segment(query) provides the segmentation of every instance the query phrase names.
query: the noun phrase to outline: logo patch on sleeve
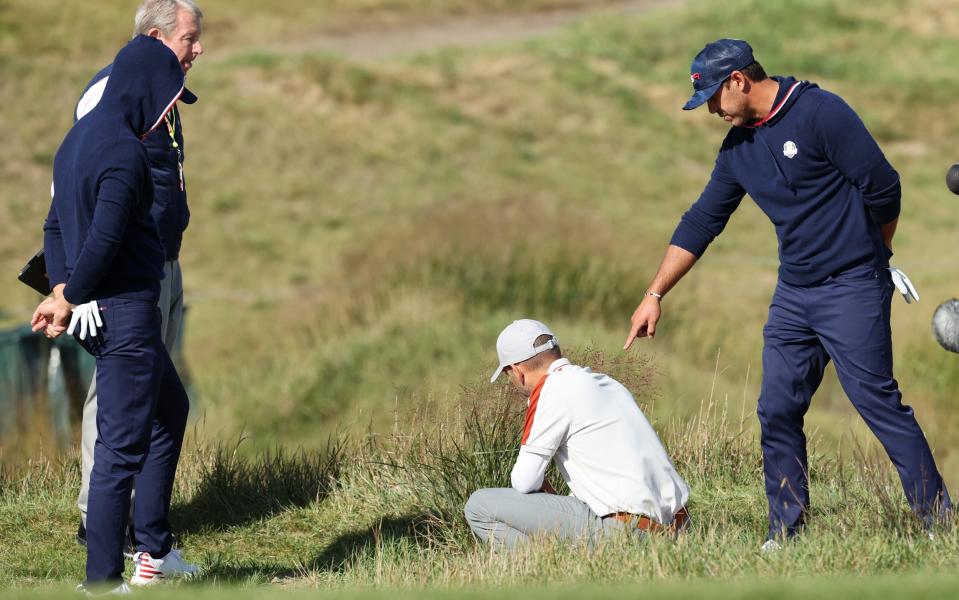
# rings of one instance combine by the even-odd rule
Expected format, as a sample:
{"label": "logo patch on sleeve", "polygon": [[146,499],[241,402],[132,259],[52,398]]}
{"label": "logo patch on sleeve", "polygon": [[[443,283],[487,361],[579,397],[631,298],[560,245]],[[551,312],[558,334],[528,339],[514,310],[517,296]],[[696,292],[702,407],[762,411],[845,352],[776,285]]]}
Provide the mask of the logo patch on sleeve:
{"label": "logo patch on sleeve", "polygon": [[783,153],[787,158],[791,159],[795,157],[798,153],[798,148],[796,144],[792,141],[788,141],[784,143],[783,149]]}

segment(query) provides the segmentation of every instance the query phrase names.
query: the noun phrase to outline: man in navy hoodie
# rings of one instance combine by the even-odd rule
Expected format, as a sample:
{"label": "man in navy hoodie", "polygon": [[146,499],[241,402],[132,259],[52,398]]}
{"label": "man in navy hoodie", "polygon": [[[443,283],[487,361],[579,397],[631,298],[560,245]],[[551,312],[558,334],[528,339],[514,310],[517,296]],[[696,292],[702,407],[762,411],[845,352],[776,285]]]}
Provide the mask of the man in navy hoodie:
{"label": "man in navy hoodie", "polygon": [[33,329],[54,337],[65,331],[71,312],[97,310],[96,321],[103,328],[77,338],[96,359],[99,399],[94,467],[91,477],[88,510],[86,584],[122,587],[124,525],[129,509],[131,487],[135,480],[138,493],[133,520],[139,551],[150,560],[138,561],[131,584],[149,584],[169,576],[195,573],[173,548],[168,517],[173,484],[189,407],[187,396],[161,339],[158,300],[165,256],[151,211],[154,195],[148,152],[141,140],[161,124],[183,92],[184,75],[176,55],[155,38],[138,35],[118,53],[100,103],[71,129],[55,155],[53,199],[44,228],[44,248],[53,295],[39,306],[33,317]]}
{"label": "man in navy hoodie", "polygon": [[889,310],[893,287],[888,266],[902,198],[899,177],[854,111],[839,97],[811,83],[788,77],[768,78],[745,41],[724,39],[708,44],[693,60],[690,77],[695,91],[683,109],[690,110],[706,103],[710,111],[732,125],[719,151],[711,178],[699,199],[683,215],[656,276],[634,314],[625,349],[638,337],[653,336],[661,313],[660,300],[691,269],[748,193],[774,224],[779,241],[779,280],[764,329],[763,378],[758,406],[770,524],[764,550],[779,548],[777,538],[793,536],[803,528],[809,504],[804,416],[829,360],[833,361],[843,389],[893,461],[912,509],[928,527],[947,514],[951,502],[926,440],[910,408],[903,405],[893,369]]}
{"label": "man in navy hoodie", "polygon": [[[185,151],[183,133],[178,109],[175,105],[161,125],[143,140],[149,156],[154,188],[154,200],[151,213],[157,225],[165,254],[164,271],[158,305],[161,312],[161,336],[168,351],[173,353],[183,316],[183,279],[178,258],[184,232],[188,226],[190,214],[188,206],[183,164]],[[134,21],[134,35],[148,35],[161,41],[177,55],[184,73],[188,72],[204,50],[200,42],[203,13],[193,0],[144,0],[137,9]],[[78,542],[86,544],[87,499],[96,438],[97,388],[94,376],[84,404],[81,431],[81,484],[77,502],[81,520],[77,533]],[[75,109],[75,121],[82,118],[99,103],[113,68],[112,64],[100,70],[87,85]],[[187,88],[178,103],[193,104],[198,99]],[[132,556],[135,551],[132,538],[124,552]]]}

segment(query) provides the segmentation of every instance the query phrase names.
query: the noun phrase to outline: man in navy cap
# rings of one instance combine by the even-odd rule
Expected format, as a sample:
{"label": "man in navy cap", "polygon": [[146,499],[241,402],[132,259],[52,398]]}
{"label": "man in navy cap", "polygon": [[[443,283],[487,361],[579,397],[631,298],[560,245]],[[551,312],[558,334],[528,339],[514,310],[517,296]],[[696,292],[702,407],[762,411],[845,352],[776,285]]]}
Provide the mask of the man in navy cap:
{"label": "man in navy cap", "polygon": [[707,45],[693,60],[690,76],[695,92],[683,108],[690,111],[702,104],[732,126],[720,148],[712,175],[701,196],[682,217],[654,279],[634,314],[625,349],[638,337],[653,337],[661,314],[661,300],[694,265],[748,193],[773,222],[779,241],[779,278],[764,331],[763,377],[757,411],[761,422],[765,481],[770,510],[768,536],[763,550],[779,548],[778,539],[795,535],[804,525],[809,506],[808,469],[803,419],[829,360],[833,360],[844,391],[888,453],[898,471],[910,506],[928,527],[949,513],[950,500],[927,442],[911,408],[903,405],[897,381],[893,378],[890,315],[893,280],[888,264],[900,209],[901,192],[899,177],[857,115],[841,98],[809,82],[787,77],[768,77],[744,40],[722,39]]}

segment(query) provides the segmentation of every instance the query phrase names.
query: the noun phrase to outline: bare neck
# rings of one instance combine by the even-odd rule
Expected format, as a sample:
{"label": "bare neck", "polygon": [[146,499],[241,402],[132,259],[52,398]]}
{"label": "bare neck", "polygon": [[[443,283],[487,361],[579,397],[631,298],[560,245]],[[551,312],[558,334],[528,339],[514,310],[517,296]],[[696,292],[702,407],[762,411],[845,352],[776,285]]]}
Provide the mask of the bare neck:
{"label": "bare neck", "polygon": [[534,388],[549,372],[549,365],[547,365],[542,368],[538,369],[527,374],[527,379],[531,384]]}
{"label": "bare neck", "polygon": [[542,379],[549,374],[550,367],[553,361],[538,369],[531,371],[527,371],[524,375],[526,385],[526,389],[529,394],[531,394]]}
{"label": "bare neck", "polygon": [[779,90],[779,82],[773,79],[769,78],[762,81],[754,83],[752,92],[749,96],[754,99],[751,103],[754,120],[761,120],[770,114],[774,106]]}

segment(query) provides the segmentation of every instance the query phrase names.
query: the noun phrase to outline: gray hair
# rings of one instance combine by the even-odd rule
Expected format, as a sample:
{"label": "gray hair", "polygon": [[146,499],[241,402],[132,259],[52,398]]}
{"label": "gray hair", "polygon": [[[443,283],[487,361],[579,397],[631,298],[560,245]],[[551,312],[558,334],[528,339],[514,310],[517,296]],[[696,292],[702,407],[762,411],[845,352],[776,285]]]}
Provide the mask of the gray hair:
{"label": "gray hair", "polygon": [[943,303],[938,307],[934,314],[933,321],[933,329],[936,339],[943,348],[950,351],[959,353],[959,299],[954,298]]}
{"label": "gray hair", "polygon": [[133,35],[147,35],[151,29],[157,28],[165,35],[170,35],[176,26],[177,10],[181,8],[192,12],[199,22],[204,15],[201,10],[193,0],[145,0],[137,9],[134,22],[135,26]]}

